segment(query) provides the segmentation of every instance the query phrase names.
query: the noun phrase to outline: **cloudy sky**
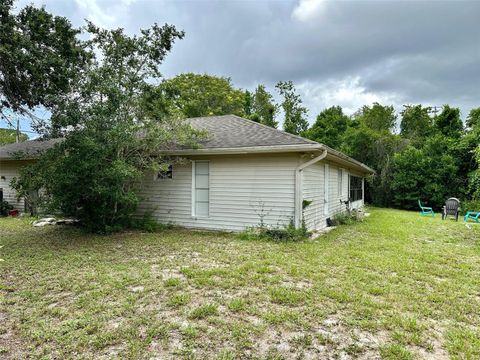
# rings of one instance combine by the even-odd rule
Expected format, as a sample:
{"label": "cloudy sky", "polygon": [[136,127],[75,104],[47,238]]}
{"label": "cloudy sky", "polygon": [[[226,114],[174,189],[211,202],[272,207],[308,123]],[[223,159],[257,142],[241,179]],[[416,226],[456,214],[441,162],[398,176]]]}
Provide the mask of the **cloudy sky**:
{"label": "cloudy sky", "polygon": [[[260,83],[266,84],[273,93],[275,83],[281,80],[294,80],[312,119],[324,108],[333,105],[341,105],[350,114],[362,105],[378,101],[401,109],[402,104],[417,103],[440,106],[446,103],[460,107],[464,117],[470,108],[480,106],[480,1],[327,1],[323,0],[229,1],[103,0],[33,0],[34,4],[45,5],[50,12],[68,17],[75,26],[81,26],[88,19],[105,28],[122,27],[133,33],[154,23],[171,23],[186,32],[186,37],[175,45],[163,66],[163,73],[167,78],[183,72],[206,73],[230,77],[236,86],[250,90]],[[22,0],[17,3],[19,7],[31,2]]]}

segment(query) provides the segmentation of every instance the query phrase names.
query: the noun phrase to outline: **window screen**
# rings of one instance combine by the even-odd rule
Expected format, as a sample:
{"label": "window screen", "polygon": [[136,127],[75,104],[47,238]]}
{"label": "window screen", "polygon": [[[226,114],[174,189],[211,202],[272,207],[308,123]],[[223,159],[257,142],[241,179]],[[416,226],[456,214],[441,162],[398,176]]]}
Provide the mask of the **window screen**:
{"label": "window screen", "polygon": [[350,201],[355,201],[363,199],[362,177],[352,176],[351,174],[350,179]]}

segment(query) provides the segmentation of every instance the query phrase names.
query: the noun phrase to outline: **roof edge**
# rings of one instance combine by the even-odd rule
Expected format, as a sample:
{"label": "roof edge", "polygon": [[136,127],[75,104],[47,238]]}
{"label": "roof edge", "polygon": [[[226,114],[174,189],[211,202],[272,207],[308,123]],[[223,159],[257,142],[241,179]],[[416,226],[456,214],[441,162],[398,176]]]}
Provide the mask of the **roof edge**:
{"label": "roof edge", "polygon": [[195,155],[199,154],[203,155],[234,154],[263,153],[295,152],[320,150],[324,148],[321,144],[315,143],[317,144],[305,144],[283,145],[261,146],[242,147],[220,148],[205,148],[191,149],[177,150],[163,151],[164,154],[169,155]]}

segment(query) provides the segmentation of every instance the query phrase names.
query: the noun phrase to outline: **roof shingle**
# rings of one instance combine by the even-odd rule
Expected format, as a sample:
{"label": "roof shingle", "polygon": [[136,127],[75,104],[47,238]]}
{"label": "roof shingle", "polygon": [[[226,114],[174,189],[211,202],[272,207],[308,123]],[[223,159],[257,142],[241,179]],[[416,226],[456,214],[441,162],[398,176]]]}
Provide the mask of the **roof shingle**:
{"label": "roof shingle", "polygon": [[242,147],[265,146],[298,145],[307,145],[318,144],[316,142],[275,129],[262,124],[233,115],[201,117],[187,119],[193,128],[201,130],[207,130],[210,135],[208,140],[201,142],[201,147],[206,149],[213,148],[237,148]]}

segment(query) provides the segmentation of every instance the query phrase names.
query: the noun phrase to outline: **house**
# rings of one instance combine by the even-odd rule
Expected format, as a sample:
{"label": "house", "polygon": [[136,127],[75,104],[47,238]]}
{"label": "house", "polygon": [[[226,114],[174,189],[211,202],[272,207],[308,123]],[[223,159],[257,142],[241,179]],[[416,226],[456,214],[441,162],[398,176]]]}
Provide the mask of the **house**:
{"label": "house", "polygon": [[[274,227],[287,225],[292,222],[299,228],[303,222],[310,231],[327,226],[327,219],[346,209],[346,202],[353,209],[364,205],[364,178],[373,173],[372,169],[340,152],[319,143],[232,115],[188,119],[193,128],[207,130],[211,136],[201,144],[200,149],[182,149],[166,151],[166,155],[180,157],[184,160],[157,174],[146,174],[138,188],[142,199],[138,212],[152,211],[154,216],[159,222],[176,224],[184,227],[236,231],[261,224]],[[11,179],[17,175],[20,167],[28,161],[33,161],[37,154],[53,145],[57,140],[44,141],[32,141],[0,147],[0,185],[4,199],[21,209],[24,205],[21,199],[17,201],[14,191],[8,186]],[[15,160],[15,152],[26,152],[28,160]]]}

